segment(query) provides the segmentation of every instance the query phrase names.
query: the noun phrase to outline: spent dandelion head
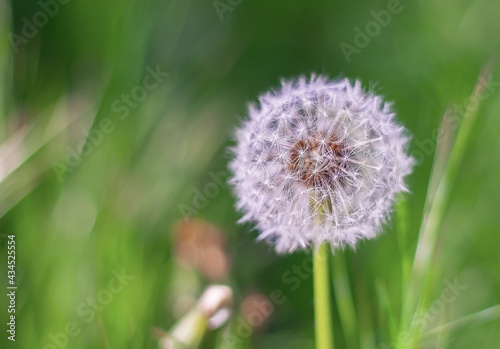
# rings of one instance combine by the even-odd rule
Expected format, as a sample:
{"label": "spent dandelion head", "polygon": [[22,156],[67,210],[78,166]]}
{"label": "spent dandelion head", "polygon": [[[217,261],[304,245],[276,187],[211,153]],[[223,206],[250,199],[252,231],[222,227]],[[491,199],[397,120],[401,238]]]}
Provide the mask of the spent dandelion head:
{"label": "spent dandelion head", "polygon": [[353,86],[348,80],[331,81],[321,76],[312,76],[309,80],[303,77],[295,81],[283,81],[280,88],[259,97],[259,103],[249,107],[249,116],[236,133],[236,146],[232,149],[234,156],[230,164],[233,175],[231,179],[237,198],[237,206],[244,214],[241,222],[254,221],[262,238],[273,244],[278,252],[291,252],[297,249],[328,242],[333,246],[354,245],[361,239],[375,237],[388,218],[397,193],[407,190],[403,178],[411,172],[413,160],[406,153],[408,138],[405,128],[397,123],[389,103],[383,101],[381,97],[363,91],[358,80]]}

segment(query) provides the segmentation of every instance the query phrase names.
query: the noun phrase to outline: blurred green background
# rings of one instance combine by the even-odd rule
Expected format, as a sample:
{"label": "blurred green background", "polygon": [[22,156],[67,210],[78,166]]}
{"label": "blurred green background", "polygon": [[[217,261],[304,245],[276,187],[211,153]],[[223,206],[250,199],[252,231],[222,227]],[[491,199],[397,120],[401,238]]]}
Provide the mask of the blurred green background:
{"label": "blurred green background", "polygon": [[[305,349],[314,347],[312,280],[307,273],[296,287],[286,276],[309,255],[306,251],[279,257],[266,243],[254,241],[257,234],[250,225],[239,227],[230,188],[212,179],[215,174],[225,176],[232,131],[256,97],[283,79],[313,73],[361,79],[363,85],[392,100],[399,119],[414,135],[410,152],[421,160],[408,181],[412,193],[406,196],[405,241],[396,240],[394,220],[381,237],[334,255],[345,267],[333,272],[340,280],[335,290],[334,315],[335,340],[337,348],[385,348],[397,337],[404,287],[404,256],[413,258],[433,160],[436,132],[447,108],[465,108],[484,66],[492,83],[475,110],[476,120],[445,210],[430,271],[433,281],[428,303],[440,298],[447,279],[468,287],[427,322],[427,329],[458,320],[500,303],[500,214],[500,136],[500,59],[500,2],[492,0],[400,1],[398,11],[347,60],[340,43],[355,45],[355,34],[374,19],[373,11],[386,10],[393,1],[267,1],[261,0],[183,1],[85,0],[56,1],[0,0],[0,286],[7,293],[7,235],[16,235],[17,327],[15,344],[6,339],[8,297],[0,296],[1,348],[156,348],[152,326],[169,330],[183,313],[174,309],[181,291],[196,298],[211,280],[196,270],[182,267],[174,256],[176,226],[189,213],[218,227],[223,233],[225,250],[231,262],[229,274],[218,280],[234,288],[236,315],[245,296],[256,292],[268,297],[277,288],[287,300],[276,306],[266,323],[233,347]],[[470,320],[464,326],[443,331],[421,344],[422,348],[497,348],[500,341],[500,319]],[[88,323],[77,309],[124,271],[131,279]],[[342,322],[343,290],[350,294],[355,320],[351,329]],[[74,321],[80,330],[63,345],[52,341]],[[220,345],[225,329],[209,333],[201,347]],[[208,189],[210,198],[200,199],[201,194]]]}

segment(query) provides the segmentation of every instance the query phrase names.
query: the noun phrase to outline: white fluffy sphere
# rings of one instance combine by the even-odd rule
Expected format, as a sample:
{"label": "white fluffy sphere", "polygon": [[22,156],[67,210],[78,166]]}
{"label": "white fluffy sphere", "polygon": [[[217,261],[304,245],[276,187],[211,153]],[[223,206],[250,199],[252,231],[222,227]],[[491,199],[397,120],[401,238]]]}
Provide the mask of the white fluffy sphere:
{"label": "white fluffy sphere", "polygon": [[260,233],[259,237],[273,244],[278,252],[291,252],[297,249],[328,242],[335,247],[348,244],[354,246],[361,238],[375,238],[390,214],[397,193],[406,190],[404,177],[411,172],[413,160],[406,153],[408,139],[404,127],[397,123],[389,104],[384,102],[382,98],[362,91],[358,80],[353,87],[348,80],[330,81],[324,77],[313,76],[308,80],[302,77],[297,81],[283,81],[279,89],[260,96],[258,105],[250,107],[249,117],[236,132],[237,145],[233,148],[234,157],[229,165],[234,175],[231,180],[237,197],[237,208],[245,214],[240,222],[254,221]]}

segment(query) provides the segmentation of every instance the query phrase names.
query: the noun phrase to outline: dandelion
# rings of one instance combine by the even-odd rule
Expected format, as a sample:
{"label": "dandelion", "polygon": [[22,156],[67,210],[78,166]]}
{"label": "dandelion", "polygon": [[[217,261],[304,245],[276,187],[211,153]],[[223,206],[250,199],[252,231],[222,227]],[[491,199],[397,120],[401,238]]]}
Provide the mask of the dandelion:
{"label": "dandelion", "polygon": [[295,81],[283,81],[279,89],[260,96],[258,105],[250,106],[249,117],[236,132],[237,145],[233,148],[234,158],[230,165],[233,175],[231,180],[237,196],[237,208],[245,214],[240,222],[255,222],[260,233],[259,238],[270,242],[278,252],[290,252],[328,242],[334,247],[353,246],[361,239],[375,237],[387,221],[398,192],[407,191],[403,178],[411,172],[412,160],[406,153],[408,138],[404,127],[397,123],[391,105],[378,96],[363,91],[358,80],[353,86],[348,80],[331,81],[324,77],[314,75],[308,80],[303,77]]}
{"label": "dandelion", "polygon": [[396,122],[390,104],[383,101],[381,97],[363,91],[358,80],[353,86],[348,80],[331,81],[321,76],[313,76],[308,80],[303,77],[295,81],[283,81],[279,89],[260,96],[258,105],[250,106],[249,117],[236,132],[237,144],[233,149],[234,157],[230,165],[233,172],[231,180],[237,196],[237,206],[244,214],[241,222],[254,221],[260,233],[260,238],[269,241],[278,252],[292,252],[301,248],[314,247],[314,292],[316,349],[330,349],[334,348],[328,266],[328,242],[333,248],[348,245],[355,246],[360,239],[375,237],[388,219],[397,193],[407,190],[403,178],[411,172],[413,160],[406,153],[408,137],[404,128]]}

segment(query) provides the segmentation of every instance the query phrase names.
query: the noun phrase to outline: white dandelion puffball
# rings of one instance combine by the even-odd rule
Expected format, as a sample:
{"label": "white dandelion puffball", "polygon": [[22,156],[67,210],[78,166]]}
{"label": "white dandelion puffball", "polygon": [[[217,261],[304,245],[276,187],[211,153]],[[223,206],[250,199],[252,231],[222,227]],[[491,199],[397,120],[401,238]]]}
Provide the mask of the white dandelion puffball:
{"label": "white dandelion puffball", "polygon": [[403,178],[411,172],[413,160],[405,153],[409,140],[405,128],[397,123],[389,103],[384,102],[381,97],[364,92],[358,80],[353,86],[348,80],[331,81],[321,76],[313,76],[308,80],[303,77],[295,81],[283,81],[279,89],[260,96],[258,105],[249,107],[249,117],[236,132],[237,145],[232,149],[234,156],[230,164],[233,175],[231,179],[237,198],[237,208],[245,214],[240,222],[255,222],[260,233],[259,237],[273,244],[278,252],[288,252],[328,242],[334,247],[353,246],[361,239],[375,237],[389,217],[397,193],[407,190]]}

